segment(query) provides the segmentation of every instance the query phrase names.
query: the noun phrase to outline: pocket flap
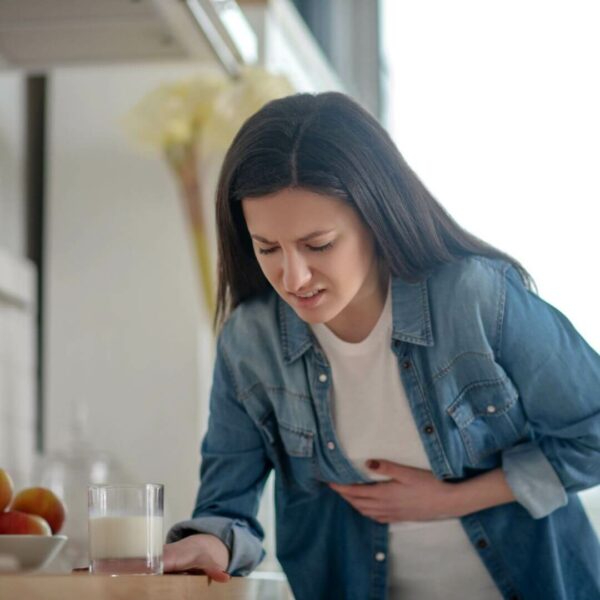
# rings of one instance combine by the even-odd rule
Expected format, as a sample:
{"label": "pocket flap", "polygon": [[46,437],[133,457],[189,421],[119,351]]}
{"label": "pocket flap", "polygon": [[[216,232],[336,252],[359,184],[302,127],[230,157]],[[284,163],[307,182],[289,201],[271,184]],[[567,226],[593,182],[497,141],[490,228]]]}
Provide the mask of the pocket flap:
{"label": "pocket flap", "polygon": [[471,384],[465,388],[452,404],[448,407],[447,412],[459,428],[468,427],[475,419],[483,417],[492,419],[503,415],[511,409],[517,400],[518,396],[515,390],[507,386],[502,379],[479,382]]}

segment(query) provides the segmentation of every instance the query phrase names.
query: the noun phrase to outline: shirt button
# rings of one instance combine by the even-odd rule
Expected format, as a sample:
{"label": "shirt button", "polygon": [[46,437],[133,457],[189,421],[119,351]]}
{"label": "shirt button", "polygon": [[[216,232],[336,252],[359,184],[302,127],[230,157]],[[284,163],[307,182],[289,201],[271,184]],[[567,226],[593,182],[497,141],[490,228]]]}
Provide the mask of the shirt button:
{"label": "shirt button", "polygon": [[434,431],[434,427],[431,425],[426,425],[424,428],[424,432],[429,435],[433,433]]}
{"label": "shirt button", "polygon": [[402,365],[404,369],[410,369],[411,367],[411,362],[409,360],[405,360]]}
{"label": "shirt button", "polygon": [[384,561],[386,557],[385,553],[381,552],[377,552],[375,555],[375,560],[379,562],[383,562]]}
{"label": "shirt button", "polygon": [[488,405],[486,411],[487,409],[487,413],[492,414],[494,414],[496,411],[496,407],[493,405]]}
{"label": "shirt button", "polygon": [[328,379],[328,378],[327,374],[323,373],[321,373],[318,377],[319,381],[323,383],[325,383]]}
{"label": "shirt button", "polygon": [[335,448],[335,443],[334,443],[331,441],[330,440],[327,444],[327,448],[330,450],[334,450]]}
{"label": "shirt button", "polygon": [[484,549],[488,547],[488,544],[486,540],[484,539],[479,539],[476,544],[479,549]]}

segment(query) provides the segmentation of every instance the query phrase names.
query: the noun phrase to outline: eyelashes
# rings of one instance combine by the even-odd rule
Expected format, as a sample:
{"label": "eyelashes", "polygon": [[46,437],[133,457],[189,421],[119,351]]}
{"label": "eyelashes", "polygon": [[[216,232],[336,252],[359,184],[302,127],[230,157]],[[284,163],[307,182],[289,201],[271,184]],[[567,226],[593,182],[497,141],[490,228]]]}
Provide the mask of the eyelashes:
{"label": "eyelashes", "polygon": [[[328,243],[321,246],[313,246],[307,245],[308,249],[313,252],[323,252],[329,249],[333,246],[333,241]],[[273,253],[278,248],[276,247],[266,249],[258,248],[258,253],[262,255],[268,255]]]}
{"label": "eyelashes", "polygon": [[333,241],[328,243],[321,246],[307,246],[311,251],[316,252],[321,252],[325,251],[329,249],[333,246]]}

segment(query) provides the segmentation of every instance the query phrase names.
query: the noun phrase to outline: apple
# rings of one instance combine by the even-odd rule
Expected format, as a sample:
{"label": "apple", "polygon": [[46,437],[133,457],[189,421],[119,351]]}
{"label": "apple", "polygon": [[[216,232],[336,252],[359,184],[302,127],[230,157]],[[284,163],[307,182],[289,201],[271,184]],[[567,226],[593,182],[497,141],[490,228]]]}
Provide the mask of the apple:
{"label": "apple", "polygon": [[13,510],[0,513],[0,534],[21,535],[40,535],[49,536],[52,534],[50,526],[43,518],[38,516]]}
{"label": "apple", "polygon": [[43,518],[49,525],[53,534],[59,533],[65,519],[65,508],[63,502],[49,489],[42,487],[25,488],[16,494],[11,505],[11,510],[36,515]]}
{"label": "apple", "polygon": [[10,476],[6,470],[0,468],[0,512],[4,511],[7,507],[12,499],[14,488],[13,482]]}

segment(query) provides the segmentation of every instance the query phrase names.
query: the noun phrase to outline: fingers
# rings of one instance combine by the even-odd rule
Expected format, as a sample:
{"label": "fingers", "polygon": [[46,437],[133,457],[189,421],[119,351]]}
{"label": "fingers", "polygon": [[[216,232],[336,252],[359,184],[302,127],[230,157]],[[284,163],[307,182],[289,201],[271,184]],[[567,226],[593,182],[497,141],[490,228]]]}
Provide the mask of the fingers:
{"label": "fingers", "polygon": [[181,559],[182,559],[181,553],[177,551],[176,542],[171,544],[165,544],[163,547],[163,568],[164,572],[174,572],[182,570],[186,568]]}
{"label": "fingers", "polygon": [[353,506],[357,510],[362,513],[364,513],[367,511],[382,511],[386,509],[386,507],[382,506],[382,503],[378,501],[368,500],[355,500],[348,498],[344,499]]}
{"label": "fingers", "polygon": [[190,538],[185,538],[175,542],[163,545],[163,568],[164,572],[175,572],[188,571],[201,566],[198,562],[203,562],[202,558],[198,556],[195,548],[190,543]]}
{"label": "fingers", "polygon": [[358,512],[364,516],[381,523],[388,523],[392,520],[389,514],[389,509],[386,507],[382,507],[379,503],[371,501],[370,502],[360,501],[356,501],[346,498],[344,499]]}
{"label": "fingers", "polygon": [[387,506],[382,506],[380,502],[370,501],[356,501],[346,498],[344,499],[358,512],[364,516],[372,519],[380,523],[389,523],[393,521],[399,520],[398,515],[392,517]]}
{"label": "fingers", "polygon": [[209,580],[213,580],[220,583],[225,583],[232,579],[230,575],[224,572],[217,569],[204,569],[205,574],[208,576]]}
{"label": "fingers", "polygon": [[[335,489],[356,511],[366,516],[380,522],[387,522],[380,519],[388,517],[389,508],[384,499],[370,496],[365,497],[357,496],[358,491],[348,492],[344,489]],[[332,483],[332,488],[346,488],[353,486],[338,486]]]}
{"label": "fingers", "polygon": [[209,552],[206,552],[204,547],[206,542],[197,536],[191,536],[176,542],[164,545],[163,550],[163,569],[165,573],[174,572],[188,572],[203,573],[207,575],[210,581],[225,582],[229,581],[230,575],[221,569]]}
{"label": "fingers", "polygon": [[344,485],[332,483],[328,485],[335,491],[342,495],[342,496],[354,499],[367,499],[380,498],[382,495],[382,486],[385,486],[387,482],[386,483],[372,484],[356,484]]}
{"label": "fingers", "polygon": [[330,483],[330,487],[335,491],[356,510],[366,516],[370,516],[376,512],[384,509],[386,502],[386,495],[379,489],[375,489],[386,484],[381,484],[365,485],[361,484],[355,485],[341,485]]}
{"label": "fingers", "polygon": [[381,459],[372,459],[365,462],[368,469],[378,474],[388,476],[395,480],[399,481],[408,482],[412,481],[416,478],[431,475],[429,471],[422,469],[411,467],[390,461]]}

